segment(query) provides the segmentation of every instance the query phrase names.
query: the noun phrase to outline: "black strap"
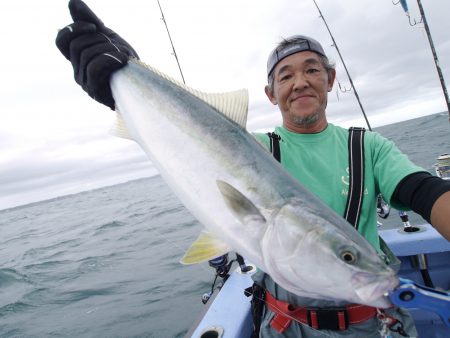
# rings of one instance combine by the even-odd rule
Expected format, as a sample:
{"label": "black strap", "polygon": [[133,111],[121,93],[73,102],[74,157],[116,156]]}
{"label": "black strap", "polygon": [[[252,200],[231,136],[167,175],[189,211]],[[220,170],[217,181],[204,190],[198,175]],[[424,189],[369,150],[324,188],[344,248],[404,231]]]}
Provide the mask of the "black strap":
{"label": "black strap", "polygon": [[[364,195],[364,136],[365,128],[351,127],[349,130],[348,142],[349,164],[349,191],[345,211],[343,217],[357,229]],[[274,132],[267,133],[270,140],[270,150],[274,157],[281,163],[280,141],[281,137]]]}
{"label": "black strap", "polygon": [[252,286],[245,289],[244,293],[246,297],[252,296],[251,303],[252,314],[253,322],[253,330],[251,338],[258,338],[262,321],[263,311],[265,304],[265,289],[261,286],[254,282]]}
{"label": "black strap", "polygon": [[347,202],[344,214],[345,219],[357,229],[358,225],[364,193],[364,136],[365,128],[350,127],[349,130],[348,142],[349,164],[349,188]]}
{"label": "black strap", "polygon": [[273,155],[278,162],[281,162],[281,157],[280,146],[279,141],[280,143],[281,138],[279,135],[274,132],[268,132],[267,135],[269,136],[270,142],[270,150]]}

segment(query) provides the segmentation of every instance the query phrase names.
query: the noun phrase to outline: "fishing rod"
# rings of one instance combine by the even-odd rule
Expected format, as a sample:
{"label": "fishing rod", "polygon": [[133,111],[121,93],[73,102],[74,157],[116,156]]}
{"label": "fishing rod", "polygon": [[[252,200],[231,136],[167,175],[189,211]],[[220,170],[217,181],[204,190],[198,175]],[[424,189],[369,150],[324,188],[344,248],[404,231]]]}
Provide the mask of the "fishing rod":
{"label": "fishing rod", "polygon": [[161,19],[164,23],[172,48],[173,52],[172,54],[173,54],[176,60],[183,83],[185,84],[185,80],[183,74],[179,61],[174,45],[169,31],[167,23],[165,19],[163,11],[159,0],[157,0],[159,8],[160,8],[161,16],[162,16]]}
{"label": "fishing rod", "polygon": [[396,5],[400,3],[405,13],[408,18],[410,26],[414,26],[420,23],[424,23],[424,28],[426,32],[430,46],[433,56],[434,61],[438,74],[441,85],[445,99],[449,116],[449,123],[450,121],[450,102],[444,78],[441,69],[436,51],[434,45],[431,34],[426,17],[425,12],[422,5],[421,0],[417,0],[417,2],[421,17],[419,21],[415,20],[415,18],[413,23],[410,17],[408,6],[406,0],[398,0],[398,2],[392,1],[393,5]]}
{"label": "fishing rod", "polygon": [[361,102],[355,86],[354,85],[351,77],[344,61],[337,44],[325,19],[320,9],[315,0],[312,0],[314,3],[319,13],[320,17],[323,21],[327,29],[332,40],[334,46],[340,58],[345,70],[350,82],[352,88],[353,88],[355,96],[359,104],[361,110],[364,117],[369,130],[372,131],[372,129],[369,122]]}
{"label": "fishing rod", "polygon": [[[325,19],[320,9],[315,0],[313,1],[319,13],[320,17],[323,21],[327,29],[332,40],[334,46],[341,60],[351,85],[351,88],[353,88],[355,96],[357,100],[365,120],[369,130],[372,131],[372,129],[363,107],[358,94],[348,70],[341,54],[337,44]],[[378,194],[377,199],[377,213],[379,217],[385,219],[389,216],[390,212],[390,207],[388,203],[383,198],[382,194]]]}
{"label": "fishing rod", "polygon": [[449,115],[449,123],[450,121],[450,103],[449,96],[447,91],[445,82],[441,69],[436,51],[434,45],[429,28],[428,24],[426,19],[424,10],[420,0],[417,0],[418,5],[421,16],[428,39],[433,56],[436,67],[445,99]]}

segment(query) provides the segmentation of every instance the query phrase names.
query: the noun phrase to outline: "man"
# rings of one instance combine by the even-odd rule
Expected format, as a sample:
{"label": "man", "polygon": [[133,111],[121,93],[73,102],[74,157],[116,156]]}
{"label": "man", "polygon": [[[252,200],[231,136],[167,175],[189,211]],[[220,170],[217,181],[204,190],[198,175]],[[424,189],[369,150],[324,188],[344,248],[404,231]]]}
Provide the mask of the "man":
{"label": "man", "polygon": [[[267,96],[272,103],[278,105],[283,119],[283,126],[275,129],[279,150],[279,159],[284,168],[318,196],[338,213],[344,216],[349,192],[349,159],[348,131],[328,123],[326,117],[327,95],[332,89],[335,76],[335,71],[325,54],[321,45],[313,39],[303,36],[293,36],[281,42],[270,54],[267,67],[268,83],[265,89]],[[351,324],[343,330],[332,326],[330,319],[326,324],[321,319],[315,324],[309,319],[301,324],[277,311],[276,308],[290,307],[302,311],[306,307],[332,310],[341,307],[347,307],[347,313],[351,313],[346,304],[295,296],[278,286],[268,274],[260,273],[253,278],[264,290],[266,303],[262,313],[263,318],[260,328],[260,337],[318,337],[322,336],[341,337],[379,337],[380,324],[375,311]],[[381,253],[380,241],[377,232],[375,207],[377,194],[381,192],[394,206],[401,207],[400,203],[393,197],[399,182],[410,175],[428,175],[420,168],[412,164],[394,145],[377,134],[367,132],[364,136],[364,193],[358,219],[353,224],[364,237]],[[417,336],[411,317],[403,309],[391,309],[384,313],[391,320],[399,320],[404,331],[410,336]],[[274,147],[267,134],[256,134],[256,137],[268,147]]]}
{"label": "man", "polygon": [[[266,95],[272,103],[278,106],[283,118],[283,125],[275,129],[279,150],[279,159],[284,168],[338,213],[345,216],[348,198],[349,152],[348,131],[328,123],[326,118],[327,94],[331,91],[335,77],[335,71],[318,42],[306,36],[293,36],[281,42],[270,54],[267,66],[268,84],[265,89]],[[363,199],[358,217],[353,225],[382,254],[376,227],[376,197],[380,192],[396,208],[410,208],[419,213],[448,239],[449,235],[450,183],[433,176],[413,164],[391,142],[372,132],[365,132],[364,137],[364,182]],[[379,337],[380,323],[378,316],[368,316],[352,323],[344,330],[335,327],[330,329],[331,318],[322,328],[320,322],[313,324],[310,317],[306,323],[299,324],[273,307],[299,309],[307,307],[326,310],[344,306],[340,303],[295,296],[278,286],[268,275],[261,273],[253,278],[265,291],[266,300],[260,332],[260,337],[318,337],[322,336],[341,337]],[[406,334],[412,337],[417,335],[410,317],[404,309],[388,309],[383,314],[391,322],[398,320],[402,328],[399,332],[389,334],[393,337]],[[270,140],[275,135],[255,134],[257,138],[270,149],[276,144]]]}
{"label": "man", "polygon": [[[279,106],[283,119],[283,126],[276,129],[282,165],[296,178],[337,212],[343,215],[346,208],[349,174],[348,131],[328,123],[326,116],[327,95],[332,88],[335,77],[335,71],[318,42],[308,37],[296,36],[281,43],[270,55],[267,72],[269,83],[265,90],[270,101]],[[393,144],[376,133],[366,132],[364,136],[364,194],[360,213],[355,225],[360,233],[381,253],[380,243],[376,228],[375,198],[379,192],[393,205],[399,208],[410,208],[420,214],[450,240],[450,183],[433,176],[411,163]],[[62,29],[55,40],[61,52],[72,64],[76,81],[91,97],[114,110],[115,106],[108,80],[112,73],[124,66],[130,57],[138,58],[133,48],[117,34],[105,26],[81,0],[70,0],[69,6],[74,23]],[[277,314],[271,310],[274,302],[280,302],[293,308],[316,307],[327,309],[343,304],[295,296],[280,288],[268,275],[260,274],[256,279],[264,287],[267,299],[273,299],[271,304],[267,301],[263,314],[260,335],[264,337],[314,337],[318,336],[349,337],[379,337],[379,321],[375,314],[342,328],[316,327],[289,319],[282,330],[272,324]],[[383,314],[390,320],[398,319],[406,332],[412,336],[416,334],[408,314],[400,309],[390,309]],[[270,140],[266,134],[254,134],[260,141],[270,147]],[[337,311],[332,311],[332,316],[339,315]]]}

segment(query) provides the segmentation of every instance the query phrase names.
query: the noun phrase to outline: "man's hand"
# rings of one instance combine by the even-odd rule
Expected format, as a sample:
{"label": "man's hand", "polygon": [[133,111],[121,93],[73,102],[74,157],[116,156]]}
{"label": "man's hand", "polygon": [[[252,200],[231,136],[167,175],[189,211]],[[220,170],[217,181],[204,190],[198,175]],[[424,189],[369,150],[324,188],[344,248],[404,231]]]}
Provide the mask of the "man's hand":
{"label": "man's hand", "polygon": [[75,80],[93,99],[115,110],[115,103],[111,91],[109,82],[111,74],[115,71],[123,67],[131,57],[138,58],[138,56],[134,49],[123,39],[113,31],[105,26],[102,22],[82,0],[70,0],[69,5],[70,13],[74,22],[60,30],[56,38],[56,45],[63,55],[71,62],[73,67]]}

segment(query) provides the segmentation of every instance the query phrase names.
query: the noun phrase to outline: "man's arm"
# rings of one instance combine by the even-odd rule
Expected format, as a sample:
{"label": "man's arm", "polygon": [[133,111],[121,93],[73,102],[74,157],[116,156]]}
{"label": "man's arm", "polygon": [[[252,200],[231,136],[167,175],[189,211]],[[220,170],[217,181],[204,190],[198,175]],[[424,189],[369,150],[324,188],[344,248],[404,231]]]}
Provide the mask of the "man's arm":
{"label": "man's arm", "polygon": [[394,192],[393,198],[417,213],[423,217],[427,221],[432,224],[441,235],[450,241],[450,182],[425,172],[418,172],[407,176],[401,180]]}
{"label": "man's arm", "polygon": [[441,235],[450,241],[450,190],[440,196],[435,202],[432,208],[431,215],[431,223]]}

